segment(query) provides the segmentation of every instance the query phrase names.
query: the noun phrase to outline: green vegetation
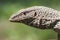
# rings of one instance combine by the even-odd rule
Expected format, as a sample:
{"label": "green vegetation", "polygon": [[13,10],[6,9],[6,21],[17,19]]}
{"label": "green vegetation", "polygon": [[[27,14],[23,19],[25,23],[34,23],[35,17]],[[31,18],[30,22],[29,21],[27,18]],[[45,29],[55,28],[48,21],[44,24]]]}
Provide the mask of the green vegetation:
{"label": "green vegetation", "polygon": [[53,8],[57,10],[60,10],[60,0],[0,0],[0,40],[57,40],[57,33],[50,29],[44,30],[38,29],[31,27],[27,26],[27,25],[20,23],[13,23],[9,22],[9,18],[11,15],[12,14],[23,8],[29,7],[32,6],[36,6],[34,5],[39,6],[45,6]]}

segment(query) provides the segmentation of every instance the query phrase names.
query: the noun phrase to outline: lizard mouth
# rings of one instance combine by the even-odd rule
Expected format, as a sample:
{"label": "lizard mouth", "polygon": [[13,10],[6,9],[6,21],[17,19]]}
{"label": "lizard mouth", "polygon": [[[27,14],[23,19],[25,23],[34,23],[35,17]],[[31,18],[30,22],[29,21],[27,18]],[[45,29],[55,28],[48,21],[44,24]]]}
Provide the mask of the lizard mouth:
{"label": "lizard mouth", "polygon": [[22,20],[18,21],[10,20],[10,22],[21,23],[22,23]]}
{"label": "lizard mouth", "polygon": [[17,20],[9,18],[10,23],[11,22],[15,22],[20,23],[23,21],[21,20]]}

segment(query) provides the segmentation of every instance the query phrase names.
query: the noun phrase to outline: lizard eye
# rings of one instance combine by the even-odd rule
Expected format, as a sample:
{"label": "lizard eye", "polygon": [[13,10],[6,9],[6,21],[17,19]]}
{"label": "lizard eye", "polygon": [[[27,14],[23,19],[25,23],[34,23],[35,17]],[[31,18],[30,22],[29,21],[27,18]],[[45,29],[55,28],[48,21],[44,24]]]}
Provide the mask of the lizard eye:
{"label": "lizard eye", "polygon": [[26,15],[25,11],[23,14]]}

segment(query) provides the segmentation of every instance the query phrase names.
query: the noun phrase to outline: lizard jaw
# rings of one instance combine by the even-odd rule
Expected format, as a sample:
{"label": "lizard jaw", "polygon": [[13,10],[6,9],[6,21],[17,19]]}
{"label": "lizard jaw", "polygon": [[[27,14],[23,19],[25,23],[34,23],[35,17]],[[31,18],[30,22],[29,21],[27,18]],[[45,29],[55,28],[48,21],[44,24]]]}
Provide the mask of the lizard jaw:
{"label": "lizard jaw", "polygon": [[12,22],[22,23],[22,20],[17,19],[19,18],[13,19],[14,18],[9,18],[9,21]]}
{"label": "lizard jaw", "polygon": [[21,23],[21,21],[14,20],[10,18],[9,19],[10,22],[14,22]]}
{"label": "lizard jaw", "polygon": [[11,22],[16,22],[11,18],[9,18],[10,23]]}

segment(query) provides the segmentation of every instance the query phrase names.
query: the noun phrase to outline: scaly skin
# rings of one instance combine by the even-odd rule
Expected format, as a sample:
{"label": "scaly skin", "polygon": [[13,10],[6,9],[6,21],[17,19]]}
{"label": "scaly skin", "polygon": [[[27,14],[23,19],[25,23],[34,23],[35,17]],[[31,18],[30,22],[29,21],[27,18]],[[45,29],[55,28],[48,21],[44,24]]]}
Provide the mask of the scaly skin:
{"label": "scaly skin", "polygon": [[42,29],[54,29],[54,31],[58,32],[58,40],[60,40],[60,12],[54,9],[42,6],[35,6],[31,7],[19,10],[17,13],[12,15],[9,19],[11,22],[17,22],[26,24],[30,26],[31,26]]}
{"label": "scaly skin", "polygon": [[17,13],[12,15],[9,20],[12,22],[17,22],[26,24],[37,28],[44,29],[60,29],[60,12],[54,9],[42,6],[34,6],[32,7],[31,7],[19,10]]}

